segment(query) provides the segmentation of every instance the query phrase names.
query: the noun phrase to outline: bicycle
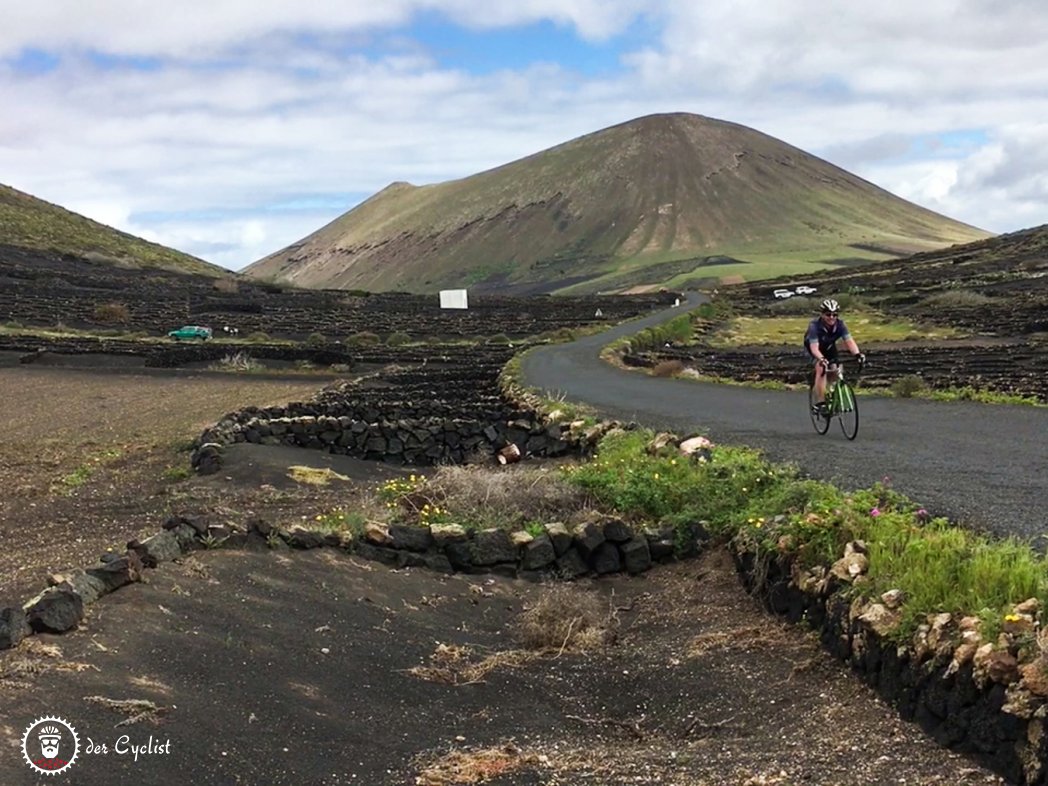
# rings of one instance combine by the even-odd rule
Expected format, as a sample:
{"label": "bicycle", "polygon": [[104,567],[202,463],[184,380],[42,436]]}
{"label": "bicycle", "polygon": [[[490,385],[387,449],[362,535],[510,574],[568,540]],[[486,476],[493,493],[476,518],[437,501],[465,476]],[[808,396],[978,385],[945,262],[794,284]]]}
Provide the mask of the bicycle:
{"label": "bicycle", "polygon": [[[816,410],[814,382],[815,378],[813,369],[809,386],[809,413],[816,432],[821,435],[826,434],[833,419],[838,418],[842,431],[848,440],[854,440],[857,436],[859,424],[859,411],[857,399],[852,384],[845,380],[842,364],[838,363],[826,367],[827,376],[835,371],[837,378],[833,381],[827,380],[825,401],[828,408],[824,414],[818,414]],[[857,382],[863,366],[860,362],[855,378]]]}

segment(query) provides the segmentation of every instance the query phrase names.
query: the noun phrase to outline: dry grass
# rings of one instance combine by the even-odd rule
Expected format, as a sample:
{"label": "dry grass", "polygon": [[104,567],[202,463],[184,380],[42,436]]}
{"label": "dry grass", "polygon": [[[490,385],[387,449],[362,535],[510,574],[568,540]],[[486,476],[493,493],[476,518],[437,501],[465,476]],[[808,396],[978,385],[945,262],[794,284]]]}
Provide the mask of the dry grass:
{"label": "dry grass", "polygon": [[44,643],[34,637],[25,638],[15,649],[0,654],[0,687],[12,689],[26,689],[32,686],[31,678],[46,672],[53,671],[80,672],[98,668],[85,663],[64,659],[62,650],[58,646]]}
{"label": "dry grass", "polygon": [[684,364],[678,360],[668,360],[657,363],[650,371],[650,375],[657,377],[672,377],[676,376],[682,372],[684,368]]}
{"label": "dry grass", "polygon": [[498,668],[515,668],[523,666],[537,657],[536,653],[514,650],[498,652],[479,659],[472,648],[454,645],[439,644],[430,658],[430,665],[413,667],[407,673],[426,681],[455,685],[475,684],[483,681],[490,672]]}
{"label": "dry grass", "polygon": [[118,727],[136,724],[143,721],[156,722],[166,713],[168,708],[156,705],[153,701],[141,699],[113,699],[101,696],[88,696],[83,699],[88,702],[97,704],[126,716],[125,719],[114,725]]}
{"label": "dry grass", "polygon": [[564,481],[555,470],[547,468],[515,468],[498,471],[476,466],[443,466],[438,469],[415,495],[418,509],[427,502],[448,511],[455,521],[480,527],[514,528],[528,521],[562,521],[589,506],[590,500],[586,493]]}
{"label": "dry grass", "polygon": [[523,612],[518,624],[518,637],[524,646],[531,650],[560,653],[566,651],[583,652],[601,648],[613,639],[618,626],[614,611],[598,597],[574,587],[561,585],[551,585],[542,594],[537,602]]}
{"label": "dry grass", "polygon": [[325,486],[330,484],[332,480],[350,481],[349,477],[340,474],[328,468],[316,468],[297,465],[289,467],[289,476],[297,482],[313,486]]}
{"label": "dry grass", "polygon": [[721,650],[737,651],[760,647],[772,647],[778,649],[807,649],[809,645],[806,641],[797,639],[796,631],[792,631],[784,625],[769,622],[723,631],[712,632],[700,635],[691,640],[687,652],[688,658],[699,658]]}
{"label": "dry grass", "polygon": [[533,754],[526,754],[514,745],[508,744],[502,746],[469,751],[458,750],[449,752],[430,762],[420,764],[420,773],[415,781],[416,786],[455,786],[473,784],[481,784],[493,779],[509,775],[522,769],[537,766],[538,758]]}

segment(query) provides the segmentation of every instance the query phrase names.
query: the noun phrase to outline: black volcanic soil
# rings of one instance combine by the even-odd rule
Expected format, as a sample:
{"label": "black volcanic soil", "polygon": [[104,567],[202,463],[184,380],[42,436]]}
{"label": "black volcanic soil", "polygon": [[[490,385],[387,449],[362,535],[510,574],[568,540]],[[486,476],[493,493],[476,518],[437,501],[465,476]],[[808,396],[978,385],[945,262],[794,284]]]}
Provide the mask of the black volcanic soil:
{"label": "black volcanic soil", "polygon": [[[0,780],[9,785],[37,783],[17,756],[19,733],[37,717],[57,714],[111,754],[82,755],[71,781],[84,786],[109,783],[326,785],[333,784],[650,784],[995,784],[1001,779],[929,742],[916,726],[901,721],[803,631],[770,620],[741,589],[726,553],[658,569],[640,578],[581,582],[571,592],[598,595],[617,621],[617,637],[608,647],[584,653],[522,654],[514,633],[521,613],[547,590],[523,581],[393,570],[326,552],[204,552],[150,573],[149,582],[122,590],[93,606],[83,630],[61,637],[39,637],[0,657],[1,726],[10,755],[0,761]],[[424,679],[409,670],[429,666],[442,644],[474,663],[499,655],[503,664],[460,684]],[[170,742],[170,753],[134,759],[111,753],[122,734],[133,744]],[[437,777],[456,758],[483,772],[486,751],[490,780]],[[104,700],[153,702],[148,704],[119,711]]]}

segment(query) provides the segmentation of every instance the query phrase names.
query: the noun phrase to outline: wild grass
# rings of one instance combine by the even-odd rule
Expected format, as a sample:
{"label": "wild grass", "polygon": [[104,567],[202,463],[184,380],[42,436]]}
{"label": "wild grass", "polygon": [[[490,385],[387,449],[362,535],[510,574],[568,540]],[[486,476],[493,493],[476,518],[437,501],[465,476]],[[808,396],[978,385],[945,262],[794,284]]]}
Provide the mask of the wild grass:
{"label": "wild grass", "polygon": [[618,621],[608,602],[591,593],[581,591],[576,587],[561,585],[550,585],[544,589],[538,600],[523,612],[517,622],[516,636],[526,649],[560,654],[565,651],[582,652],[600,648],[611,641],[618,629]]}
{"label": "wild grass", "polygon": [[358,509],[352,511],[339,507],[316,514],[312,522],[309,522],[309,528],[320,532],[339,534],[348,533],[359,536],[364,530],[364,526],[368,518],[367,514],[364,510]]}
{"label": "wild grass", "polygon": [[[728,322],[723,329],[709,335],[707,339],[712,346],[726,348],[753,345],[767,345],[771,346],[792,345],[801,346],[806,329],[815,315],[778,317],[737,317]],[[961,332],[952,328],[923,326],[904,319],[896,318],[890,319],[874,311],[862,311],[845,315],[846,324],[858,342],[897,342],[920,339],[942,339],[963,336]]]}
{"label": "wild grass", "polygon": [[254,359],[247,352],[239,351],[241,352],[229,353],[219,360],[209,365],[209,369],[213,370],[245,373],[261,371],[265,368],[264,364]]}
{"label": "wild grass", "polygon": [[9,187],[0,185],[0,237],[10,244],[43,250],[50,250],[105,261],[111,264],[128,267],[158,267],[213,276],[222,275],[226,272],[199,259],[111,228],[72,212]]}
{"label": "wild grass", "polygon": [[414,475],[385,482],[380,492],[386,503],[392,520],[404,523],[456,523],[468,529],[500,528],[505,529],[521,529],[529,522],[545,522],[562,521],[589,508],[590,500],[582,490],[564,480],[560,473],[544,468],[516,468],[495,472],[485,467],[448,465],[439,467],[430,475]]}
{"label": "wild grass", "polygon": [[921,398],[938,401],[976,401],[981,403],[1021,405],[1041,407],[1048,406],[1048,402],[1043,401],[1035,396],[1018,394],[974,388],[969,386],[964,387],[940,389],[933,390],[929,389],[918,391],[915,396]]}
{"label": "wild grass", "polygon": [[930,295],[923,300],[922,304],[937,308],[976,307],[992,304],[994,299],[976,291],[961,289],[950,289]]}
{"label": "wild grass", "polygon": [[991,626],[1002,619],[1007,610],[1018,601],[1033,597],[1048,598],[1048,564],[1026,544],[1013,539],[994,541],[951,525],[943,518],[921,524],[913,511],[880,510],[879,515],[864,520],[864,536],[869,548],[871,589],[875,593],[898,587],[905,592],[904,624],[907,629],[915,629],[929,611],[962,611],[980,616]]}

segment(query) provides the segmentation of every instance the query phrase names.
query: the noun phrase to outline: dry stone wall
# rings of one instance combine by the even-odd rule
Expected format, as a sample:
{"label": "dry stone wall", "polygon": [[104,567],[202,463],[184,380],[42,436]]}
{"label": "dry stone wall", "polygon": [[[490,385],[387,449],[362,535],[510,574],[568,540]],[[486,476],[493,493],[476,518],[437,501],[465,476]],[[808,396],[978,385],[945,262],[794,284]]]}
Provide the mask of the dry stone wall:
{"label": "dry stone wall", "polygon": [[434,362],[384,370],[363,381],[343,382],[324,389],[309,401],[262,409],[253,407],[229,414],[199,436],[191,459],[195,470],[207,474],[219,471],[223,446],[241,442],[302,447],[395,464],[427,466],[442,463],[465,463],[476,457],[488,458],[512,443],[525,456],[551,457],[584,450],[585,441],[558,423],[549,423],[528,405],[500,392],[498,377],[513,350],[506,348],[489,348],[484,352],[434,356]]}
{"label": "dry stone wall", "polygon": [[[238,328],[242,337],[254,332],[300,340],[318,332],[332,341],[365,331],[385,336],[400,331],[416,338],[432,337],[455,338],[503,334],[520,337],[563,328],[617,321],[645,313],[674,300],[672,293],[603,297],[506,297],[490,295],[471,296],[468,310],[441,310],[437,295],[411,295],[399,293],[354,293],[338,290],[297,290],[244,279],[220,282],[204,276],[182,275],[160,270],[139,271],[48,253],[0,246],[0,322],[16,321],[33,326],[52,326],[58,321],[72,327],[127,329],[161,335],[184,324],[208,324],[219,336],[224,325]],[[118,324],[100,318],[95,309],[115,302],[126,308],[126,317]]]}
{"label": "dry stone wall", "polygon": [[978,621],[947,614],[930,615],[911,642],[892,635],[900,621],[899,606],[905,599],[895,591],[868,602],[849,593],[851,583],[862,581],[863,543],[851,543],[837,565],[806,568],[786,558],[769,562],[743,547],[735,550],[737,568],[749,590],[760,597],[769,609],[795,623],[804,622],[818,632],[825,648],[850,666],[907,720],[915,721],[942,746],[976,757],[1012,783],[1039,786],[1048,783],[1048,680],[1037,660],[1021,668],[1016,655],[1036,629],[1039,610],[1029,602],[1016,609],[1012,631],[1005,631],[997,642],[983,642],[977,637]]}

